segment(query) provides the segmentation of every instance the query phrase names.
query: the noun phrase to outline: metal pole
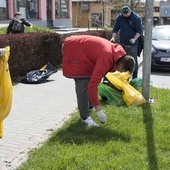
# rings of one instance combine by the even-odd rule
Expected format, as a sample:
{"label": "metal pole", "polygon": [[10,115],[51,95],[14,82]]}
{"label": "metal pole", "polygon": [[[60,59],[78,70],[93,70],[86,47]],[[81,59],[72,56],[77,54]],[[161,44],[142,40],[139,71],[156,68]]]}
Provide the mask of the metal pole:
{"label": "metal pole", "polygon": [[152,35],[153,17],[153,12],[154,0],[146,0],[145,13],[145,33],[144,44],[143,61],[143,78],[142,93],[147,102],[149,102],[150,84],[151,65],[151,57],[152,39]]}

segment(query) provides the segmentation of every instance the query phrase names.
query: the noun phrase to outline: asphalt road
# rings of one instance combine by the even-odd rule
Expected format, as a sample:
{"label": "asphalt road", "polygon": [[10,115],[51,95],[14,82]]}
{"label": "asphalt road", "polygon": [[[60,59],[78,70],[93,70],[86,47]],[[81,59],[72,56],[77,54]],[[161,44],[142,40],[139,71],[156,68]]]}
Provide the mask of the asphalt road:
{"label": "asphalt road", "polygon": [[[151,71],[150,78],[151,85],[153,85],[155,87],[162,88],[166,88],[170,89],[170,70],[160,70],[156,69],[158,70]],[[139,69],[138,75],[140,78],[144,78],[143,77],[142,65]]]}

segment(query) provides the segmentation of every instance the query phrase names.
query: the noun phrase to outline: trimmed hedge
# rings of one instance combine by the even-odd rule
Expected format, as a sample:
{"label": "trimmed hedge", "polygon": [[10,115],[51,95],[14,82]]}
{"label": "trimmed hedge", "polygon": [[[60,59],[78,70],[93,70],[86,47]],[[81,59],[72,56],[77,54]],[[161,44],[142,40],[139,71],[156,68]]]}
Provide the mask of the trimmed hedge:
{"label": "trimmed hedge", "polygon": [[38,69],[47,63],[48,61],[54,64],[62,61],[57,61],[58,57],[57,56],[57,50],[56,50],[60,41],[59,34],[53,33],[26,33],[24,34],[13,34],[1,35],[0,38],[0,46],[1,48],[9,45],[11,48],[9,62],[11,77],[16,77],[25,75],[28,71]]}
{"label": "trimmed hedge", "polygon": [[[4,34],[0,35],[0,48],[2,48],[6,46],[10,46],[11,49],[10,52],[9,64],[11,76],[12,80],[16,80],[16,78],[22,77],[26,75],[26,73],[30,71],[39,69],[43,66],[49,62],[53,65],[58,68],[62,66],[62,59],[61,48],[62,44],[66,37],[73,35],[92,35],[99,36],[105,38],[109,40],[111,37],[111,31],[98,30],[92,31],[79,32],[69,33],[64,33],[62,34],[46,32],[36,32],[20,34]],[[17,81],[19,81],[18,78]]]}

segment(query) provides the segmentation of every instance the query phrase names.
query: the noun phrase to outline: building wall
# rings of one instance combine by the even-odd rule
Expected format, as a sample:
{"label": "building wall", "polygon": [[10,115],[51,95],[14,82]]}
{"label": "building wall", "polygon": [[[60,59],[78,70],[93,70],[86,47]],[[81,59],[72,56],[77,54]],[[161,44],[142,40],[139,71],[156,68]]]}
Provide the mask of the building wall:
{"label": "building wall", "polygon": [[[50,12],[52,26],[55,27],[61,26],[72,27],[76,27],[87,28],[89,23],[91,28],[92,24],[89,20],[93,20],[96,16],[97,17],[102,21],[104,21],[107,25],[104,25],[106,28],[109,24],[112,27],[117,16],[121,11],[121,9],[114,8],[113,4],[100,1],[96,2],[87,2],[79,1],[78,5],[77,2],[72,2],[72,0],[68,0],[68,17],[66,18],[56,18],[55,15],[55,0],[49,0],[51,3],[51,14]],[[47,0],[38,0],[38,19],[28,19],[31,23],[40,26],[47,26],[48,24],[47,9]],[[160,2],[155,2],[154,1],[154,6],[153,21],[154,25],[157,25],[167,23],[165,24],[170,24],[170,18],[169,16],[165,17],[161,17],[160,14]],[[6,0],[8,1],[3,0],[3,2],[8,2],[7,13],[8,11],[7,18],[5,19],[0,19],[0,23],[4,24],[8,24],[13,17],[15,12],[15,1],[17,0]],[[144,24],[145,16],[145,5],[144,3],[140,3],[136,9],[133,10],[140,15],[142,19],[142,20]],[[0,3],[0,12],[2,11],[1,8],[2,3]],[[166,2],[161,2],[162,3],[167,4]],[[80,3],[83,2],[83,4]]]}
{"label": "building wall", "polygon": [[[72,27],[72,4],[71,0],[68,0],[68,17],[66,18],[55,18],[55,0],[38,0],[38,16],[40,16],[36,19],[32,19],[28,18],[26,19],[31,22],[33,24],[40,26],[48,26],[48,20],[50,20],[51,26],[55,27],[60,26]],[[14,13],[18,11],[15,11],[15,4],[16,6],[15,0],[7,0],[8,4],[7,9],[8,14],[6,15],[9,16],[5,19],[0,19],[0,23],[4,24],[8,24],[13,17],[14,17]],[[47,2],[50,2],[50,14],[47,14]],[[49,15],[50,17],[50,18],[48,17]],[[0,6],[1,8],[1,3]]]}
{"label": "building wall", "polygon": [[[110,3],[105,3],[101,4],[100,2],[82,3],[78,1],[79,2],[72,2],[72,17],[73,27],[82,28],[87,28],[89,23],[90,28],[91,26],[92,28],[93,23],[88,21],[98,19],[103,22],[107,24],[104,25],[106,27],[109,25],[111,25],[111,10],[113,9],[113,5]],[[102,25],[103,24],[99,23],[100,24]]]}

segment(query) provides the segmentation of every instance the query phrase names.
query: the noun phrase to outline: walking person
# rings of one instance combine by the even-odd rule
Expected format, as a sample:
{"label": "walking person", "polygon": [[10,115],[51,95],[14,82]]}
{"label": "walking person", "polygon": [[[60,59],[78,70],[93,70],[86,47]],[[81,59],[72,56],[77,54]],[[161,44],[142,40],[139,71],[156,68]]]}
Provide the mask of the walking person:
{"label": "walking person", "polygon": [[73,78],[75,82],[75,89],[77,97],[78,109],[80,113],[81,120],[88,126],[99,126],[90,116],[90,108],[94,107],[95,110],[100,122],[105,124],[106,120],[106,116],[100,105],[98,97],[98,86],[104,76],[109,72],[117,70],[120,71],[128,71],[131,73],[133,72],[135,63],[133,57],[127,55],[122,46],[118,44],[114,44],[107,40],[103,38],[95,36],[87,35],[81,35],[77,36],[71,36],[66,38],[63,44],[62,50],[63,56],[62,68],[63,70],[63,75],[69,78]]}
{"label": "walking person", "polygon": [[118,32],[120,37],[118,44],[119,43],[120,43],[128,55],[130,55],[134,57],[136,63],[134,72],[133,73],[133,78],[137,78],[138,76],[138,61],[137,56],[139,40],[138,41],[139,36],[143,33],[142,28],[141,17],[130,9],[128,6],[124,6],[122,9],[122,13],[118,15],[114,26],[113,29],[112,37],[110,41],[114,43],[115,41],[116,43],[116,36]]}
{"label": "walking person", "polygon": [[16,12],[14,15],[14,17],[10,22],[7,28],[7,32],[6,33],[8,34],[12,33],[10,34],[15,34],[24,33],[25,29],[25,26],[32,27],[32,24],[24,18],[23,18],[21,13],[20,12]]}

